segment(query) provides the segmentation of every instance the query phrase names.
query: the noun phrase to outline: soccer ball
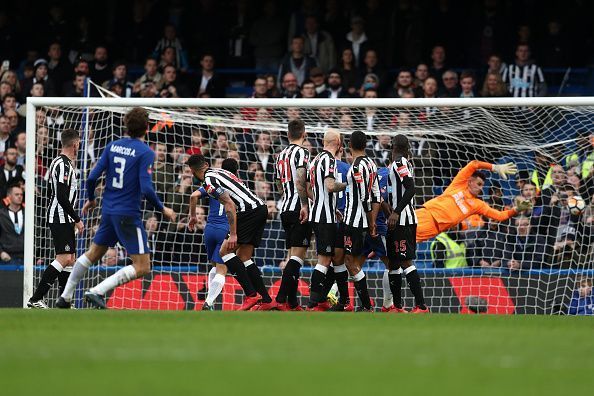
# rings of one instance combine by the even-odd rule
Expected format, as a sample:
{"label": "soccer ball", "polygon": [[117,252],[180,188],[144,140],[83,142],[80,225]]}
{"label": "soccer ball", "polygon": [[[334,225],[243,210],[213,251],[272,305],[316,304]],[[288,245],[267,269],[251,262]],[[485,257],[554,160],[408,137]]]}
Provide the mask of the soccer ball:
{"label": "soccer ball", "polygon": [[576,196],[569,198],[567,202],[567,206],[569,210],[572,215],[578,215],[582,214],[586,206],[586,204],[584,200],[579,196]]}

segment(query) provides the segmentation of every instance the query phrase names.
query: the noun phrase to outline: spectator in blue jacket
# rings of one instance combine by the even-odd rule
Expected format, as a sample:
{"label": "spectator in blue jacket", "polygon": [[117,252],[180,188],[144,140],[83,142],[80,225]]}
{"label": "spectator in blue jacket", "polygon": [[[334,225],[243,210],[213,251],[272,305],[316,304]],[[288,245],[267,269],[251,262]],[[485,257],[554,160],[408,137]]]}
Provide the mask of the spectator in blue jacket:
{"label": "spectator in blue jacket", "polygon": [[578,281],[578,288],[575,290],[571,300],[568,312],[569,315],[594,315],[594,292],[591,278],[590,279],[585,278]]}

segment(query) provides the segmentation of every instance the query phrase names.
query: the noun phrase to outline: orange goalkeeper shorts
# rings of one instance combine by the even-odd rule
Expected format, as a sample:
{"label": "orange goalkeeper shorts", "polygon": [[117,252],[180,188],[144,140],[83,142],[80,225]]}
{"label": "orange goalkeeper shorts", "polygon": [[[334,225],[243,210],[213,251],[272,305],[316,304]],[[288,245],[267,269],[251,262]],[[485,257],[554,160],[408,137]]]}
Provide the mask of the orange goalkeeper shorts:
{"label": "orange goalkeeper shorts", "polygon": [[418,219],[418,223],[416,233],[416,241],[419,242],[425,241],[434,237],[439,234],[439,230],[437,224],[432,216],[429,211],[425,208],[420,208],[416,210],[416,214]]}

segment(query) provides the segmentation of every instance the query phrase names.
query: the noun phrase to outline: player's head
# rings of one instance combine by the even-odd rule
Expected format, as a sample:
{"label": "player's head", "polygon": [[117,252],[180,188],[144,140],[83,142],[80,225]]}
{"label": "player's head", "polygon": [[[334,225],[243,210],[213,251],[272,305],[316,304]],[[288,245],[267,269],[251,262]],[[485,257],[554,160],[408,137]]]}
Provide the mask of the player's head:
{"label": "player's head", "polygon": [[222,169],[230,172],[236,175],[237,175],[239,167],[238,163],[235,159],[231,158],[227,158],[223,160],[221,167]]}
{"label": "player's head", "polygon": [[410,146],[408,138],[404,135],[400,134],[394,137],[392,141],[392,153],[393,159],[403,156],[406,158],[410,158]]}
{"label": "player's head", "polygon": [[193,175],[201,181],[204,181],[204,175],[206,171],[210,166],[209,162],[204,155],[195,154],[190,156],[186,162],[186,165],[189,166],[192,171]]}
{"label": "player's head", "polygon": [[324,135],[323,142],[324,149],[336,156],[342,146],[342,141],[340,133],[337,129],[332,128],[328,128]]}
{"label": "player's head", "polygon": [[133,138],[143,138],[148,130],[148,112],[144,109],[139,107],[135,107],[126,114],[124,120],[126,127],[129,136]]}
{"label": "player's head", "polygon": [[61,137],[61,144],[63,149],[73,149],[75,153],[78,151],[80,143],[80,138],[79,134],[76,130],[72,129],[67,129],[62,132]]}
{"label": "player's head", "polygon": [[470,192],[473,196],[477,197],[481,196],[483,192],[483,188],[486,180],[486,173],[479,171],[475,171],[472,175],[468,181],[468,188]]}
{"label": "player's head", "polygon": [[367,137],[365,133],[361,131],[354,131],[351,135],[349,145],[352,151],[354,151],[361,152],[365,150],[367,142]]}
{"label": "player's head", "polygon": [[304,122],[300,119],[295,119],[290,121],[288,125],[288,139],[292,142],[301,140],[305,138],[305,126]]}

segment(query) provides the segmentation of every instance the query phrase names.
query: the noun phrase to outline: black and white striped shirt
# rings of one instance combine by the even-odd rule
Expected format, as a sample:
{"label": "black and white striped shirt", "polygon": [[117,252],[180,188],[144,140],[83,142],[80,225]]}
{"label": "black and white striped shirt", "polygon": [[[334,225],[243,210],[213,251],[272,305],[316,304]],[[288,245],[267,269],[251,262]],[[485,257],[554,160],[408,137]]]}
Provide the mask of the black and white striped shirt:
{"label": "black and white striped shirt", "polygon": [[231,199],[235,204],[237,208],[237,212],[244,212],[258,208],[260,206],[264,205],[263,201],[250,191],[238,177],[232,173],[222,169],[209,168],[205,173],[204,186],[207,193],[212,197],[218,200],[224,192],[228,192]]}
{"label": "black and white striped shirt", "polygon": [[541,68],[534,64],[530,64],[522,66],[511,64],[505,68],[502,77],[503,81],[508,85],[509,92],[515,97],[534,97],[540,95],[540,88],[545,82]]}
{"label": "black and white striped shirt", "polygon": [[307,169],[309,158],[309,151],[301,146],[295,144],[291,144],[281,151],[278,156],[276,166],[276,178],[282,183],[283,189],[283,197],[281,203],[281,213],[289,211],[299,211],[301,204],[297,188],[297,169],[302,168]]}
{"label": "black and white striped shirt", "polygon": [[[77,171],[72,162],[67,156],[62,154],[57,157],[52,161],[46,174],[46,180],[48,184],[50,194],[49,207],[47,214],[47,222],[51,224],[70,224],[80,220],[74,211],[78,197],[78,188]],[[60,183],[66,188],[67,201],[60,202]]]}
{"label": "black and white striped shirt", "polygon": [[367,213],[372,210],[372,203],[380,203],[380,197],[379,185],[377,177],[377,168],[374,162],[368,156],[360,156],[355,159],[347,175],[347,190],[344,223],[352,227],[365,228],[369,227],[367,217]]}
{"label": "black and white striped shirt", "polygon": [[[404,177],[414,177],[414,173],[412,165],[405,157],[399,157],[389,166],[389,177],[387,181],[388,191],[388,202],[393,210],[398,206],[399,201],[403,196],[406,189],[403,184]],[[413,225],[418,223],[417,217],[414,209],[415,207],[415,200],[414,196],[409,203],[404,208],[400,214],[399,225],[404,226],[409,225]]]}
{"label": "black and white striped shirt", "polygon": [[316,156],[309,166],[309,175],[313,196],[313,204],[310,208],[309,221],[317,223],[329,224],[336,223],[336,198],[334,193],[328,191],[325,186],[324,180],[329,177],[335,178],[336,166],[336,160],[332,154],[325,150]]}

